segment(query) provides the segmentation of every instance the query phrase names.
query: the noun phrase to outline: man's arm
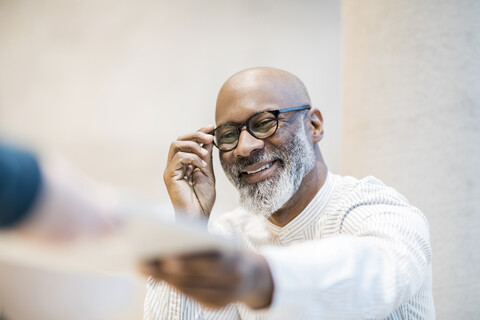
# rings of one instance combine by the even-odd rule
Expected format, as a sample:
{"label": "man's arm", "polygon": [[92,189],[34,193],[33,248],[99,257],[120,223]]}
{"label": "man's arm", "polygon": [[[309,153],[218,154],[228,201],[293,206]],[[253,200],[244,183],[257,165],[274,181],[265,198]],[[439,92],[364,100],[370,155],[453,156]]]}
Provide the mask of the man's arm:
{"label": "man's arm", "polygon": [[[359,218],[363,219],[356,235],[344,235],[313,241],[309,241],[285,247],[265,247],[260,250],[260,256],[266,264],[252,262],[244,264],[240,261],[254,254],[238,252],[238,262],[233,264],[222,258],[221,253],[217,253],[217,258],[197,255],[195,263],[189,257],[177,257],[157,262],[146,273],[166,281],[191,297],[210,307],[221,307],[233,301],[243,302],[251,308],[264,308],[274,319],[309,319],[326,318],[357,319],[386,317],[403,303],[414,297],[429,280],[431,264],[431,255],[428,225],[423,215],[413,207],[395,207],[390,209],[386,206],[382,208],[375,208],[373,216],[369,211],[373,208],[358,208],[349,213],[349,218],[344,221],[345,227],[354,221],[357,229]],[[244,276],[238,280],[234,265],[244,271]],[[247,296],[254,297],[259,304],[255,305],[248,302]],[[245,285],[257,282],[255,286]],[[269,285],[268,279],[273,280]]]}
{"label": "man's arm", "polygon": [[[216,195],[212,156],[213,143],[213,136],[208,133],[215,129],[212,125],[201,128],[197,131],[183,135],[171,144],[166,167],[163,178],[173,206],[177,215],[184,214],[198,217],[202,216],[208,218],[214,205]],[[203,308],[195,301],[188,304],[188,310],[178,310],[185,296],[174,289],[165,282],[158,281],[160,277],[150,278],[147,283],[147,295],[145,301],[145,307],[144,320],[163,319],[171,317],[170,308],[174,308],[177,313],[187,312],[189,314],[196,315],[203,312]],[[139,268],[148,276],[158,272],[156,262],[152,261],[153,265],[148,263],[143,263]]]}
{"label": "man's arm", "polygon": [[[344,226],[348,227],[361,221],[359,231],[354,235],[344,235],[315,241],[311,241],[287,247],[274,247],[264,248],[261,252],[268,262],[275,285],[275,290],[270,311],[280,315],[290,312],[304,314],[306,318],[330,318],[353,319],[380,318],[386,317],[403,303],[418,294],[421,287],[428,288],[431,274],[431,251],[429,243],[429,229],[426,220],[421,212],[412,207],[396,208],[389,210],[388,206],[378,209],[370,207],[360,207],[352,211],[344,222]],[[419,301],[420,319],[432,319],[433,315],[424,310],[424,301]],[[366,212],[372,210],[377,213]]]}

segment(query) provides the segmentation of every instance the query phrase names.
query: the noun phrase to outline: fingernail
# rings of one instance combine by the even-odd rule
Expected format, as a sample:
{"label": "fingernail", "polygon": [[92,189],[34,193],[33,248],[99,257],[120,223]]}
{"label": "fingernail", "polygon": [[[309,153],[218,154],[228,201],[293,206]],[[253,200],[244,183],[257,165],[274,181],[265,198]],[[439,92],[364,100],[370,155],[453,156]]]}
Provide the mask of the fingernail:
{"label": "fingernail", "polygon": [[202,159],[202,164],[205,168],[207,165],[207,163],[203,160]]}

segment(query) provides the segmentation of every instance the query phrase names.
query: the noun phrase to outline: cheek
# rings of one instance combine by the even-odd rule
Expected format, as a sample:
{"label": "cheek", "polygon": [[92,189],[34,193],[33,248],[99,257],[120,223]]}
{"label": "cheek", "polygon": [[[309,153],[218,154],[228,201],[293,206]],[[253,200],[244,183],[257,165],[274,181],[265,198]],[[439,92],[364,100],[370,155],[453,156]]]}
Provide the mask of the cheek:
{"label": "cheek", "polygon": [[285,145],[291,137],[292,133],[290,130],[284,130],[281,132],[277,131],[274,135],[265,140],[265,149],[268,150],[274,149]]}
{"label": "cheek", "polygon": [[225,152],[220,151],[219,156],[220,163],[223,165],[227,165],[233,162],[234,159],[233,155],[233,151]]}

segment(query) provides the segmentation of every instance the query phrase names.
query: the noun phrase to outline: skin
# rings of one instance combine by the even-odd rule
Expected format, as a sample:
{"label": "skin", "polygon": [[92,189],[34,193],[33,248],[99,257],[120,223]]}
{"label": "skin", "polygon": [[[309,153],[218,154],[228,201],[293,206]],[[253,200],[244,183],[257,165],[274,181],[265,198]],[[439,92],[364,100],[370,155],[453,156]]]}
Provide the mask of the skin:
{"label": "skin", "polygon": [[42,187],[35,204],[28,213],[27,219],[13,229],[16,234],[34,241],[45,241],[53,243],[74,241],[80,237],[87,235],[100,237],[111,232],[117,231],[123,221],[118,212],[122,212],[121,200],[122,194],[117,190],[94,181],[58,156],[50,156],[42,159],[39,163],[42,176]]}
{"label": "skin", "polygon": [[[142,272],[164,281],[206,306],[217,308],[225,306],[232,302],[242,302],[253,308],[262,308],[270,305],[274,290],[274,285],[269,267],[265,259],[260,255],[237,250],[232,252],[220,251],[189,255],[167,257],[144,263],[141,267]],[[209,216],[215,201],[215,179],[212,163],[213,137],[209,134],[215,127],[207,126],[181,137],[171,144],[164,179],[170,198],[178,215],[181,212],[193,215]],[[216,126],[228,122],[241,123],[256,112],[310,104],[308,94],[300,80],[291,74],[279,69],[261,67],[242,71],[229,78],[222,87],[218,96],[216,110]],[[265,148],[274,148],[283,144],[304,120],[306,137],[315,149],[316,166],[305,176],[299,189],[285,205],[272,215],[269,219],[275,225],[284,226],[302,212],[325,182],[327,169],[317,144],[323,137],[323,119],[320,110],[313,108],[307,111],[287,113],[279,117],[279,128],[274,135],[266,139],[256,139],[243,128],[236,149],[226,152],[220,152],[220,160],[225,164],[232,163]],[[241,175],[249,183],[266,178],[280,168],[275,164],[260,174],[248,176]],[[253,164],[247,170],[257,169],[264,164]]]}

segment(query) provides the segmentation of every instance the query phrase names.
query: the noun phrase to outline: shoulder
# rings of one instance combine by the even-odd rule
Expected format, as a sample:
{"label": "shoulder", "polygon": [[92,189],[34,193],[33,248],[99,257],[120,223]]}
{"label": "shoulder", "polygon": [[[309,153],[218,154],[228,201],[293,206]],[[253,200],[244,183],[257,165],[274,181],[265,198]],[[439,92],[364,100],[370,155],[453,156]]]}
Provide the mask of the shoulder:
{"label": "shoulder", "polygon": [[373,176],[369,176],[359,179],[349,176],[344,176],[338,178],[337,192],[345,205],[368,205],[383,204],[387,205],[410,206],[410,205],[407,199],[395,189],[386,185],[380,180]]}
{"label": "shoulder", "polygon": [[386,185],[380,180],[372,176],[369,176],[362,179],[357,179],[353,177],[345,176],[338,179],[336,198],[336,216],[338,220],[340,230],[346,232],[353,230],[358,230],[359,227],[366,224],[380,224],[385,225],[390,223],[397,226],[402,225],[410,225],[420,227],[428,232],[428,223],[423,213],[417,208],[411,205],[405,197],[393,188]]}

